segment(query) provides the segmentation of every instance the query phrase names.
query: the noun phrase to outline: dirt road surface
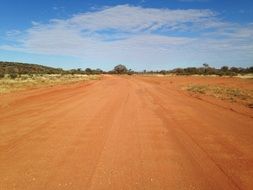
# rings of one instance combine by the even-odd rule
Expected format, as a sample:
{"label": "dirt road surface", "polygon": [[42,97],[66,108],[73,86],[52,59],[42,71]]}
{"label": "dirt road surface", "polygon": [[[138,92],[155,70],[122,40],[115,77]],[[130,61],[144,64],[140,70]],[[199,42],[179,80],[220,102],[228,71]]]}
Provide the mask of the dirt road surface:
{"label": "dirt road surface", "polygon": [[172,86],[160,84],[157,79],[141,77],[128,77],[104,76],[102,80],[88,82],[77,84],[27,91],[0,96],[0,189],[43,190],[71,189],[76,190],[111,190],[132,190],[136,189],[145,190],[158,190],[162,189],[183,190],[253,190],[253,112],[250,110],[245,114],[189,96]]}

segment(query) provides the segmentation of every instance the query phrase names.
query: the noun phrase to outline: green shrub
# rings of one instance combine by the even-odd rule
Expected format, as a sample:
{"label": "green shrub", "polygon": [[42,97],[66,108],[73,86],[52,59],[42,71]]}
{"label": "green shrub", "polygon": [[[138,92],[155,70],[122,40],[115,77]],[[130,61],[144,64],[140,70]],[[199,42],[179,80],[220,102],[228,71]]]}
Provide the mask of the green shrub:
{"label": "green shrub", "polygon": [[3,75],[5,74],[0,72],[0,79],[4,78],[5,75]]}
{"label": "green shrub", "polygon": [[14,79],[18,77],[19,76],[15,73],[10,73],[9,75],[11,79]]}

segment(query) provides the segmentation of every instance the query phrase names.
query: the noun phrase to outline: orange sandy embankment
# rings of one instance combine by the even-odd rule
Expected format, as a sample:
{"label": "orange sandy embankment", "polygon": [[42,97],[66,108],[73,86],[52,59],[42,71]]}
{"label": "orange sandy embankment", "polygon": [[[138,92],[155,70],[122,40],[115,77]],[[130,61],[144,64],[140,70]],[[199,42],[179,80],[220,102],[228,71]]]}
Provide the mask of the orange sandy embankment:
{"label": "orange sandy embankment", "polygon": [[205,97],[197,98],[192,96],[187,92],[180,90],[179,86],[191,82],[200,82],[221,83],[229,85],[237,85],[243,88],[252,88],[252,82],[245,82],[240,79],[209,79],[189,77],[130,77],[104,76],[102,80],[14,93],[0,96],[0,190],[14,189],[29,190],[83,189],[87,190],[100,189],[137,189],[208,190],[231,190],[236,189],[253,190],[253,113],[252,109],[235,104]]}

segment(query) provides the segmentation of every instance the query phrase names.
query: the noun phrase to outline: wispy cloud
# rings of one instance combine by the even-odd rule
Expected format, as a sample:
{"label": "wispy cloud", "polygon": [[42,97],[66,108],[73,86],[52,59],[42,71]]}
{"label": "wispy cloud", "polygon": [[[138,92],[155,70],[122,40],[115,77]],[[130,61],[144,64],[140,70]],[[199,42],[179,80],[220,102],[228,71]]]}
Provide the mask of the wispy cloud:
{"label": "wispy cloud", "polygon": [[[133,68],[140,68],[141,64],[150,68],[163,67],[168,64],[179,63],[208,61],[212,62],[216,61],[215,56],[220,55],[220,59],[224,62],[230,62],[231,55],[240,57],[233,61],[242,60],[247,63],[253,58],[248,52],[253,52],[252,24],[241,26],[237,24],[225,22],[219,18],[219,14],[210,10],[199,10],[195,9],[181,10],[146,8],[124,5],[108,7],[98,10],[74,15],[70,18],[66,19],[53,19],[45,24],[34,22],[32,27],[24,31],[14,32],[9,32],[9,38],[16,35],[10,44],[2,44],[0,48],[9,50],[43,54],[75,56],[91,62],[99,62],[102,64],[107,62],[116,63],[120,62],[129,64]],[[226,52],[221,56],[220,51]]]}
{"label": "wispy cloud", "polygon": [[211,0],[180,0],[178,1],[185,2],[207,2]]}

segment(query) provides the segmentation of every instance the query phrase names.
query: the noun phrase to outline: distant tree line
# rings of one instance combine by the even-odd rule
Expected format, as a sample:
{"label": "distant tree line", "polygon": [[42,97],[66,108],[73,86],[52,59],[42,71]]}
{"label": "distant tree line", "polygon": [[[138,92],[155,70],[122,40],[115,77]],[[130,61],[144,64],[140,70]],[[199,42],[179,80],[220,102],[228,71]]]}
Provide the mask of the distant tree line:
{"label": "distant tree line", "polygon": [[243,75],[246,74],[253,73],[253,67],[244,68],[238,67],[232,67],[224,66],[218,69],[210,66],[208,64],[204,63],[202,67],[196,67],[178,68],[171,70],[166,70],[148,71],[144,70],[140,72],[137,72],[127,68],[125,65],[120,64],[114,67],[114,69],[110,71],[104,71],[100,69],[94,69],[88,68],[84,69],[78,68],[79,69],[64,70],[60,68],[56,68],[35,64],[31,64],[12,62],[6,62],[0,61],[0,79],[7,75],[11,78],[15,78],[23,74],[29,74],[27,75],[38,74],[63,74],[61,75],[68,74],[85,74],[89,75],[98,74],[126,74],[130,75],[135,74],[160,74],[167,75],[165,74],[188,75],[209,75],[230,76],[234,76],[239,74]]}
{"label": "distant tree line", "polygon": [[239,74],[243,74],[241,75],[253,73],[253,67],[244,68],[238,67],[234,67],[222,66],[221,68],[217,68],[211,67],[207,64],[203,64],[203,67],[196,67],[178,68],[174,69],[168,72],[173,73],[179,75],[209,75],[228,76],[235,76]]}
{"label": "distant tree line", "polygon": [[37,74],[89,74],[87,75],[94,74],[99,74],[106,73],[100,69],[93,69],[87,68],[84,70],[80,69],[82,68],[68,70],[64,70],[61,68],[56,68],[45,66],[40,65],[36,64],[32,64],[13,62],[6,62],[0,61],[0,78],[3,78],[5,75],[9,75],[11,78],[15,78],[21,75],[26,74],[30,75]]}
{"label": "distant tree line", "polygon": [[248,74],[253,74],[253,67],[244,68],[238,67],[233,67],[223,66],[220,68],[218,68],[210,67],[207,63],[203,64],[203,67],[192,67],[182,68],[178,68],[171,70],[164,70],[152,71],[148,71],[144,70],[143,72],[139,72],[139,73],[146,74],[161,74],[165,75],[167,74],[186,75],[209,75],[228,76],[235,76],[239,74],[243,75]]}
{"label": "distant tree line", "polygon": [[107,73],[102,70],[100,69],[95,69],[87,68],[84,70],[83,70],[80,68],[76,69],[72,69],[67,71],[66,70],[64,74],[84,74],[91,75],[98,74],[102,74]]}
{"label": "distant tree line", "polygon": [[192,67],[182,68],[178,68],[171,70],[164,70],[150,71],[144,70],[140,72],[137,72],[130,69],[128,69],[123,65],[119,65],[115,66],[113,70],[108,72],[110,74],[130,74],[128,75],[137,74],[161,74],[165,75],[167,74],[186,75],[209,75],[228,76],[234,76],[240,74],[242,75],[247,74],[253,73],[253,67],[244,68],[238,67],[233,67],[223,66],[219,68],[210,67],[208,64],[204,63],[202,67]]}
{"label": "distant tree line", "polygon": [[58,68],[54,68],[40,65],[35,64],[31,64],[12,62],[0,62],[0,77],[2,77],[6,74],[10,75],[12,79],[13,78],[14,78],[18,76],[18,75],[27,74],[59,74],[63,72],[64,72],[63,69]]}
{"label": "distant tree line", "polygon": [[21,75],[26,74],[30,75],[37,74],[63,74],[61,75],[68,74],[85,74],[89,75],[100,74],[133,74],[133,72],[131,69],[129,70],[123,65],[118,65],[112,70],[107,72],[100,69],[94,69],[88,68],[84,69],[80,68],[67,70],[64,70],[60,68],[56,68],[35,64],[31,64],[15,62],[6,62],[0,61],[0,78],[2,78],[6,75],[10,76],[11,78],[15,78]]}

